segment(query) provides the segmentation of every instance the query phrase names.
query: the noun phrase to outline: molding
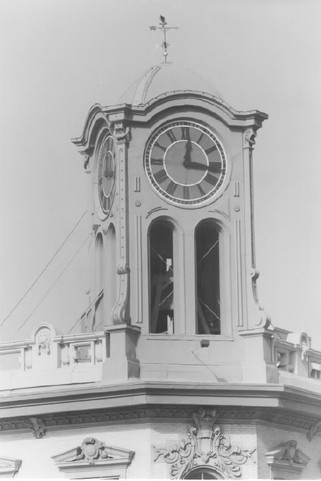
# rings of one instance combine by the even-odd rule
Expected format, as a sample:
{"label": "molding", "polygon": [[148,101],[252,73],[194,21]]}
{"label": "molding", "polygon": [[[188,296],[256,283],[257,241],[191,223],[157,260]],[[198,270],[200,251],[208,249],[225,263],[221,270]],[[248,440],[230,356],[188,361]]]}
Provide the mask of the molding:
{"label": "molding", "polygon": [[5,457],[0,457],[0,478],[13,478],[15,475],[19,470],[22,463],[22,460],[13,458]]}
{"label": "molding", "polygon": [[165,462],[170,465],[170,471],[171,479],[184,478],[188,472],[194,469],[198,466],[204,466],[215,469],[223,478],[232,479],[240,479],[242,475],[241,465],[246,463],[256,450],[248,451],[232,446],[228,435],[223,433],[222,427],[216,424],[217,410],[206,409],[200,408],[197,413],[194,412],[192,416],[194,423],[188,426],[187,431],[187,437],[181,441],[179,445],[173,446],[169,448],[161,448],[153,447],[155,453],[154,462],[161,461]]}
{"label": "molding", "polygon": [[62,453],[52,457],[57,467],[71,478],[88,478],[102,476],[117,476],[123,478],[125,477],[127,468],[134,456],[135,452],[119,448],[108,446],[103,442],[89,437],[84,439],[81,445]]}
{"label": "molding", "polygon": [[135,322],[141,324],[143,321],[143,281],[142,264],[143,266],[142,257],[142,215],[135,215],[135,226],[136,248],[136,266],[135,264],[136,270],[136,317]]}
{"label": "molding", "polygon": [[220,417],[224,411],[224,417],[228,418],[231,412],[235,412],[238,417],[246,416],[246,419],[258,420],[297,427],[305,430],[305,436],[312,424],[321,420],[320,395],[313,392],[294,387],[271,383],[267,384],[214,383],[178,383],[165,381],[154,382],[131,381],[127,383],[108,385],[104,386],[92,384],[88,386],[77,385],[61,386],[49,386],[44,389],[34,389],[26,391],[23,396],[18,392],[5,392],[0,399],[0,430],[13,421],[13,429],[20,429],[14,425],[17,421],[23,429],[29,428],[25,422],[21,425],[21,420],[25,420],[31,416],[40,416],[48,428],[47,420],[64,412],[69,412],[68,416],[72,416],[76,413],[80,414],[91,412],[102,412],[106,413],[124,410],[128,412],[136,411],[140,405],[144,410],[157,409],[167,410],[174,409],[178,414],[182,404],[189,406],[194,410],[199,406],[222,406]]}
{"label": "molding", "polygon": [[243,273],[242,256],[242,243],[241,222],[239,219],[235,219],[234,223],[235,245],[235,270],[237,274],[237,280],[236,278],[237,287],[236,291],[237,299],[237,328],[244,328],[244,304],[245,300],[244,293],[244,289],[242,273]]}
{"label": "molding", "polygon": [[[65,412],[61,410],[56,413],[44,414],[41,418],[42,425],[46,432],[53,430],[84,426],[121,424],[130,422],[137,423],[154,421],[165,422],[188,422],[199,405],[150,405],[100,409],[89,409],[82,411]],[[310,427],[321,420],[309,415],[277,408],[245,407],[240,406],[236,408],[230,407],[217,407],[217,421],[221,424],[235,423],[233,424],[269,425],[285,427],[301,432],[307,432]],[[20,416],[22,417],[8,418],[0,421],[0,430],[2,434],[14,431],[30,431],[30,417]]]}

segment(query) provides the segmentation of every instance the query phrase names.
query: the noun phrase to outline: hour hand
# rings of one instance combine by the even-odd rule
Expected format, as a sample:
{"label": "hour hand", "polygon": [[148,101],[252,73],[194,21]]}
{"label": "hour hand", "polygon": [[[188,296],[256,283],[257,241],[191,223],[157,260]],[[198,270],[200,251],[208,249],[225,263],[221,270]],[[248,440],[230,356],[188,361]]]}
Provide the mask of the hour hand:
{"label": "hour hand", "polygon": [[192,162],[190,161],[187,166],[188,168],[196,170],[208,170],[208,166],[204,164],[197,162]]}

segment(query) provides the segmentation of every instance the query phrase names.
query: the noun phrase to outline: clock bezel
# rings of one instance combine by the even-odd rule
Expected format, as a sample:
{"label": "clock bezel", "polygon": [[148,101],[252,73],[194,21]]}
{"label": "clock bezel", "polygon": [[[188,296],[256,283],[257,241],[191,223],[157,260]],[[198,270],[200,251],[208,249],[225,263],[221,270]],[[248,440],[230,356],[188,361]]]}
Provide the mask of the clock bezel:
{"label": "clock bezel", "polygon": [[[221,194],[227,177],[228,169],[227,156],[224,148],[217,135],[207,125],[193,120],[183,118],[171,121],[164,124],[159,127],[152,133],[147,142],[144,154],[144,166],[147,177],[154,190],[165,200],[177,206],[186,207],[198,207],[214,200]],[[154,147],[161,135],[170,130],[179,127],[188,127],[198,130],[208,136],[218,150],[221,163],[220,175],[213,188],[204,195],[197,198],[187,199],[170,194],[163,189],[155,178],[151,162],[151,158]],[[203,149],[197,142],[193,142],[200,148]],[[203,183],[204,177],[203,177],[199,183]],[[178,185],[183,185],[178,182],[174,182]],[[209,165],[208,155],[207,157],[208,165]],[[166,171],[165,164],[163,169]],[[165,162],[164,157],[162,162]]]}
{"label": "clock bezel", "polygon": [[[103,133],[100,138],[96,145],[95,154],[95,170],[94,174],[95,194],[95,202],[98,213],[101,219],[106,219],[110,214],[112,207],[115,195],[115,190],[116,184],[115,180],[116,174],[116,145],[115,140],[110,131],[108,130]],[[100,175],[101,169],[100,156],[103,155],[102,151],[105,145],[108,141],[110,138],[112,142],[112,149],[107,151],[112,153],[114,172],[112,184],[107,196],[105,192],[103,186],[99,181],[101,174]],[[101,199],[102,195],[104,199],[110,199],[108,205],[108,209],[105,208]]]}

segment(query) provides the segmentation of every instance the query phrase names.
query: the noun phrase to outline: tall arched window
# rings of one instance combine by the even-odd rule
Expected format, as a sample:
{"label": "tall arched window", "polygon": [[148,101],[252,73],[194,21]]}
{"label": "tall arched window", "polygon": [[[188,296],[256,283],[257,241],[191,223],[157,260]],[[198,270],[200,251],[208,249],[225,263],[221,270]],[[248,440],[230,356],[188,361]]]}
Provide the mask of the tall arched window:
{"label": "tall arched window", "polygon": [[95,292],[94,294],[97,301],[95,304],[95,310],[93,318],[92,326],[92,330],[95,331],[101,329],[104,324],[103,313],[103,302],[101,302],[102,297],[98,297],[104,288],[104,276],[105,272],[104,265],[104,247],[103,238],[101,233],[99,233],[96,238],[95,249]]}
{"label": "tall arched window", "polygon": [[165,220],[160,220],[153,223],[150,229],[149,238],[149,261],[150,299],[150,333],[168,333],[170,334],[174,332],[174,313],[173,302],[174,298],[173,259],[173,227],[171,223]]}
{"label": "tall arched window", "polygon": [[197,323],[196,330],[197,334],[221,334],[220,305],[220,283],[219,260],[219,234],[217,225],[212,219],[208,219],[201,222],[197,227],[195,233],[196,259],[196,313]]}

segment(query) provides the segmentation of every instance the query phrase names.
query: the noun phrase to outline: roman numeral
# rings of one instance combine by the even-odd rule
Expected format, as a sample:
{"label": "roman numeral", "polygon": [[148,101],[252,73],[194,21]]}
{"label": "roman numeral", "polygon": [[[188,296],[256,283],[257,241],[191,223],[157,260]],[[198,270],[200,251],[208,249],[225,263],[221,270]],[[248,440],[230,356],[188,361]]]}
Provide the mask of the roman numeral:
{"label": "roman numeral", "polygon": [[161,158],[152,158],[150,162],[151,162],[152,165],[163,165],[163,159]]}
{"label": "roman numeral", "polygon": [[173,130],[168,130],[165,132],[166,134],[169,138],[172,143],[176,142],[177,140],[173,132]]}
{"label": "roman numeral", "polygon": [[166,189],[166,191],[169,195],[173,196],[177,188],[177,184],[172,181],[171,180]]}
{"label": "roman numeral", "polygon": [[217,148],[215,145],[212,145],[211,147],[206,150],[205,151],[206,154],[208,155],[218,149]]}
{"label": "roman numeral", "polygon": [[181,128],[181,139],[184,140],[190,139],[190,136],[189,127],[184,126],[182,127]]}
{"label": "roman numeral", "polygon": [[167,148],[163,146],[158,142],[155,142],[154,146],[159,148],[163,150],[165,152]]}
{"label": "roman numeral", "polygon": [[214,173],[218,173],[220,174],[222,169],[221,162],[217,161],[218,162],[210,162],[208,169],[210,172]]}
{"label": "roman numeral", "polygon": [[183,189],[183,198],[186,200],[190,199],[189,187],[188,186],[184,186]]}
{"label": "roman numeral", "polygon": [[162,183],[168,178],[165,170],[163,169],[154,174],[154,178],[156,182],[161,183]]}
{"label": "roman numeral", "polygon": [[204,136],[204,133],[202,132],[198,140],[197,141],[198,144],[200,144]]}
{"label": "roman numeral", "polygon": [[204,180],[205,180],[212,185],[215,186],[218,180],[218,176],[213,175],[209,173],[208,173],[205,178]]}
{"label": "roman numeral", "polygon": [[199,189],[201,196],[204,196],[205,194],[205,192],[201,186],[201,184],[197,184],[197,188]]}

